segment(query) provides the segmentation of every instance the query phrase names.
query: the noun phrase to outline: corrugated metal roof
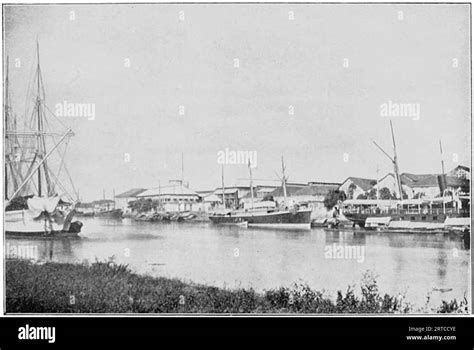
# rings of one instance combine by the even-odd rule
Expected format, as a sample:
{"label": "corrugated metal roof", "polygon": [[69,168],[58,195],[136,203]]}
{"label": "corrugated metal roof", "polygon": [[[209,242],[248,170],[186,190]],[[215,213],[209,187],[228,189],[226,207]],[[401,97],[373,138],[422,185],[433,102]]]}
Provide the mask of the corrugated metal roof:
{"label": "corrugated metal roof", "polygon": [[139,194],[147,190],[148,189],[140,188],[135,188],[130,190],[129,190],[120,194],[115,197],[118,198],[126,198],[135,197]]}
{"label": "corrugated metal roof", "polygon": [[339,186],[338,184],[322,184],[318,185],[311,185],[307,187],[303,188],[299,190],[294,193],[295,196],[309,196],[326,195],[329,191],[333,190],[337,190]]}

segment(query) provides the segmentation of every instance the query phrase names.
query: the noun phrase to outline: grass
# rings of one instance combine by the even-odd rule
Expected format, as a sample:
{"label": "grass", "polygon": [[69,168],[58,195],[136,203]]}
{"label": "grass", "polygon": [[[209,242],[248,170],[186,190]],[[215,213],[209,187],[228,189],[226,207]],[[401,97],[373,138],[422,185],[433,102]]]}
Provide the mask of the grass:
{"label": "grass", "polygon": [[[309,313],[313,314],[356,313],[360,314],[377,313],[407,313],[416,311],[400,297],[380,294],[375,277],[367,272],[362,279],[360,294],[356,294],[351,286],[344,292],[339,291],[335,300],[325,296],[322,292],[313,290],[306,285],[296,284],[290,288],[280,288],[259,293],[251,289],[227,289],[182,282],[181,280],[135,274],[125,265],[119,265],[111,261],[86,264],[46,263],[39,265],[23,260],[6,260],[6,313],[276,313]],[[468,312],[467,301],[459,302],[453,300],[442,304],[435,312],[449,313]]]}

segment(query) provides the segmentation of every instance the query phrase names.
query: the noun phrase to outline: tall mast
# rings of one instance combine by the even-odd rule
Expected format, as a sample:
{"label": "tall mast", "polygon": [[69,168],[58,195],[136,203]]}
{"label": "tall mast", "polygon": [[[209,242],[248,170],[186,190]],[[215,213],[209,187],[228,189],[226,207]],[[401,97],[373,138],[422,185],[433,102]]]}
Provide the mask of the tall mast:
{"label": "tall mast", "polygon": [[15,198],[23,188],[33,176],[35,172],[36,171],[41,167],[46,160],[61,143],[62,143],[66,136],[72,134],[72,130],[68,129],[64,135],[60,138],[56,144],[52,147],[32,170],[29,174],[23,181],[15,192],[11,197],[11,198]]}
{"label": "tall mast", "polygon": [[286,179],[287,181],[285,174],[285,166],[283,156],[281,157],[282,171],[282,186],[283,190],[284,200],[285,205],[287,205],[287,196]]}
{"label": "tall mast", "polygon": [[[37,147],[39,155],[40,162],[42,157],[41,144],[41,134],[42,130],[41,123],[41,116],[40,87],[40,72],[39,49],[39,44],[37,41],[37,129],[38,133],[37,140]],[[39,167],[37,177],[38,175],[38,194],[41,198],[42,193],[41,174],[41,167]]]}
{"label": "tall mast", "polygon": [[248,163],[250,178],[250,183],[251,201],[251,208],[255,207],[254,206],[254,192],[253,185],[252,172],[250,160],[249,159]]}
{"label": "tall mast", "polygon": [[17,175],[21,181],[20,163],[16,164],[16,156],[15,152],[18,144],[18,140],[16,136],[16,120],[11,108],[10,104],[9,81],[9,58],[7,55],[6,64],[5,89],[4,96],[4,133],[5,137],[4,140],[5,168],[4,189],[5,193],[4,195],[5,199],[8,199],[9,183],[11,180],[13,192],[17,191],[18,185],[18,180],[16,177]]}
{"label": "tall mast", "polygon": [[225,209],[225,194],[224,177],[224,165],[222,165],[222,172],[221,176],[222,184],[222,200],[223,206]]}
{"label": "tall mast", "polygon": [[392,138],[394,154],[393,162],[394,166],[394,170],[398,188],[401,201],[402,199],[403,201],[403,193],[399,171],[397,156],[395,139],[394,134],[392,122],[391,120],[390,123]]}
{"label": "tall mast", "polygon": [[5,177],[4,182],[5,180],[4,187],[4,195],[5,199],[8,199],[8,167],[7,162],[10,162],[10,155],[9,149],[7,151],[7,147],[9,148],[8,127],[9,120],[8,116],[9,110],[8,112],[9,104],[8,97],[9,91],[8,93],[9,77],[9,58],[7,55],[6,66],[5,88],[4,97],[4,119],[5,141],[4,145],[6,157],[5,158],[5,166],[4,171]]}
{"label": "tall mast", "polygon": [[443,153],[442,144],[441,140],[439,140],[440,151],[441,161],[442,175],[445,175],[444,161],[443,157]]}

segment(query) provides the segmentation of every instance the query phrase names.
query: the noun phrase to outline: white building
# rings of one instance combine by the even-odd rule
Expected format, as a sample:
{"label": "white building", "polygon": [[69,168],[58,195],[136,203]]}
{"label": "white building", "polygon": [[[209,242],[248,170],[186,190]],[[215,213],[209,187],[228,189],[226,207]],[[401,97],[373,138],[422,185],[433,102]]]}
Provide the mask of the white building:
{"label": "white building", "polygon": [[195,191],[180,184],[176,184],[147,190],[137,195],[137,199],[150,199],[159,202],[164,211],[169,212],[198,211],[201,209],[201,196]]}

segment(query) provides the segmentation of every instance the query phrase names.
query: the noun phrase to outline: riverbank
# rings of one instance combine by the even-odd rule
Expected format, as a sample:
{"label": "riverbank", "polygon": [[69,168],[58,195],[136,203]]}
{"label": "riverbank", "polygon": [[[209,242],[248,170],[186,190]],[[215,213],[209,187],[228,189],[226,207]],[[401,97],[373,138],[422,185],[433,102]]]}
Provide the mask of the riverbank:
{"label": "riverbank", "polygon": [[315,313],[355,313],[362,314],[367,313],[458,312],[467,312],[467,305],[455,300],[443,303],[435,310],[416,310],[400,297],[380,294],[375,279],[368,274],[365,275],[361,284],[360,296],[350,287],[344,292],[339,291],[335,301],[319,291],[315,291],[304,285],[296,285],[292,288],[281,288],[258,293],[251,289],[224,289],[184,282],[176,279],[158,278],[135,274],[126,265],[119,265],[112,262],[96,262],[92,264],[80,264],[52,263],[36,264],[23,260],[6,260],[6,313]]}

